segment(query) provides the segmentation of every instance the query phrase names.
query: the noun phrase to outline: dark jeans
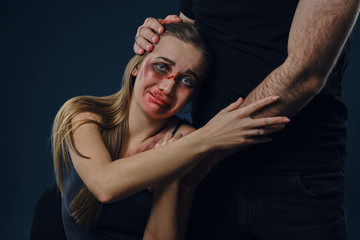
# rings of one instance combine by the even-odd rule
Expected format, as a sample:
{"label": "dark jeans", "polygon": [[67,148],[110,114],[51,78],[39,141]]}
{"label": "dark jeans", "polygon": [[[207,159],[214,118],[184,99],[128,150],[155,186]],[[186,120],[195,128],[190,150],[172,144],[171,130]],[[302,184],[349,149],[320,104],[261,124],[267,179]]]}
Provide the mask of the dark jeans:
{"label": "dark jeans", "polygon": [[343,172],[323,174],[291,174],[287,175],[252,173],[240,173],[225,167],[219,166],[212,171],[209,175],[199,186],[190,217],[187,239],[205,239],[230,240],[234,239],[293,240],[342,240],[346,239],[345,232],[344,180]]}

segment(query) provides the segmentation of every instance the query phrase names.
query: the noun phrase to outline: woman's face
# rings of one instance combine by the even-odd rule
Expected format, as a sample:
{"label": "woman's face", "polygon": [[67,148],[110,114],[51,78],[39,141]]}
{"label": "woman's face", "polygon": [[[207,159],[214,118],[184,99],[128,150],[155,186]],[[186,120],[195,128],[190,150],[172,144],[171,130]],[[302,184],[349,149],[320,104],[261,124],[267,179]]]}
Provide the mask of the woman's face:
{"label": "woman's face", "polygon": [[205,72],[205,60],[202,53],[195,47],[192,44],[186,43],[170,35],[164,35],[161,39],[152,52],[146,56],[140,66],[132,71],[132,75],[136,77],[132,98],[133,104],[137,104],[150,118],[166,118],[175,115],[191,98],[196,89],[200,83],[201,79]]}

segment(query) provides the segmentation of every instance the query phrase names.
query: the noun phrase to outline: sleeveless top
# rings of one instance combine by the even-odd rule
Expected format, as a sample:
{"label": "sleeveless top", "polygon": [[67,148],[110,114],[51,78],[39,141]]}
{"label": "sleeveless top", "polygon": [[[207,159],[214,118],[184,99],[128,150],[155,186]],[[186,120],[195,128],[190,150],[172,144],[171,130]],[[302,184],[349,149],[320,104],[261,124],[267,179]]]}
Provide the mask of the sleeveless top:
{"label": "sleeveless top", "polygon": [[[64,194],[62,197],[62,217],[67,240],[86,240],[110,239],[133,240],[138,240],[142,239],[148,218],[151,210],[152,204],[153,194],[146,189],[126,198],[110,204],[103,204],[100,217],[96,224],[86,229],[80,226],[72,216],[69,206],[71,202],[80,190],[84,184],[83,182],[77,173],[71,161],[70,162],[70,177],[66,171],[63,172],[64,190]],[[175,134],[184,121],[180,120],[178,124],[172,132],[173,136]]]}

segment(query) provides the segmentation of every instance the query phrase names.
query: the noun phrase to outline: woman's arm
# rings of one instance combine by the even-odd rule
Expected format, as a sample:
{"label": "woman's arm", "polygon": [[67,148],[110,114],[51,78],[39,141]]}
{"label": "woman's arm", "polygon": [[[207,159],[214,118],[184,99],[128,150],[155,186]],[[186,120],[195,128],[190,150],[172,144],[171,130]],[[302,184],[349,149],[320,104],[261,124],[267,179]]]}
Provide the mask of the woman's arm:
{"label": "woman's arm", "polygon": [[[284,123],[288,122],[287,117],[275,117],[259,119],[252,119],[250,115],[263,107],[275,102],[276,98],[272,96],[261,100],[240,109],[241,99],[234,103],[220,112],[203,127],[180,139],[171,144],[134,155],[113,161],[104,143],[97,125],[90,123],[81,125],[73,133],[74,143],[79,152],[88,158],[81,157],[70,148],[70,154],[75,168],[84,183],[99,201],[109,203],[124,198],[142,190],[151,185],[155,185],[169,178],[179,178],[187,173],[206,156],[214,150],[237,148],[252,144],[270,141],[265,136],[257,136],[257,128],[262,128],[260,134],[266,134],[282,128]],[[84,114],[76,116],[75,121],[92,118],[96,120],[95,116]],[[269,129],[263,127],[273,125],[278,127]]]}

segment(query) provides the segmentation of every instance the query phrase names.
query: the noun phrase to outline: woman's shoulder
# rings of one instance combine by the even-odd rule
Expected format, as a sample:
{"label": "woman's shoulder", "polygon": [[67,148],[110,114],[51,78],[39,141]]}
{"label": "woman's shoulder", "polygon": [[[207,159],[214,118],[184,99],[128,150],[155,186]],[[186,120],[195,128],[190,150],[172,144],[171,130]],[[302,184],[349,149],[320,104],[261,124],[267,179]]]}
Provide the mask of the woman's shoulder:
{"label": "woman's shoulder", "polygon": [[171,118],[171,122],[169,125],[169,127],[171,131],[173,134],[180,133],[184,136],[187,135],[195,130],[195,129],[186,119],[182,119],[177,116],[175,116]]}
{"label": "woman's shoulder", "polygon": [[85,122],[92,123],[96,123],[101,124],[102,122],[102,117],[98,114],[91,112],[82,112],[75,114],[73,118],[72,119],[72,124],[80,124]]}

